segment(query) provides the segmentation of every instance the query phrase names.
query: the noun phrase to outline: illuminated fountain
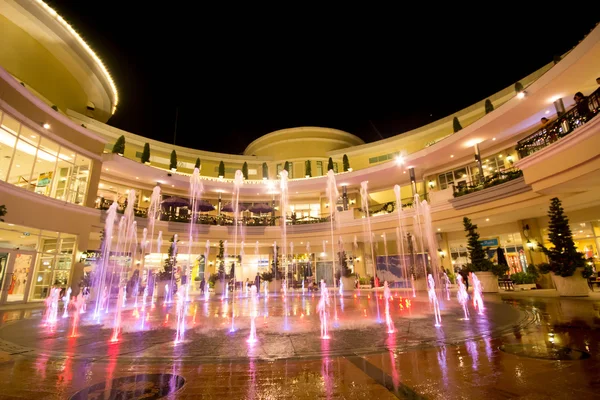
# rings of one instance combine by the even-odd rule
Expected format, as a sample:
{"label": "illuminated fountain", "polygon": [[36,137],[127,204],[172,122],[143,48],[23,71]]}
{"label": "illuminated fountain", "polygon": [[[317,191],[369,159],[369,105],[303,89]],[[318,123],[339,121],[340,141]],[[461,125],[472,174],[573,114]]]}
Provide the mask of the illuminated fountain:
{"label": "illuminated fountain", "polygon": [[[398,221],[398,227],[396,227],[396,235],[397,249],[399,256],[405,284],[405,287],[408,287],[408,273],[406,265],[405,257],[404,242],[405,234],[403,220],[403,209],[401,199],[401,189],[399,185],[395,185],[394,190],[396,202],[396,206]],[[414,293],[414,285],[411,284],[412,288]]]}
{"label": "illuminated fountain", "polygon": [[[239,225],[238,227],[239,215],[239,195],[240,189],[244,182],[244,178],[241,170],[236,170],[234,179],[233,184],[233,189],[232,200],[234,216],[234,256],[237,256],[237,249],[238,233]],[[236,282],[235,271],[234,269],[233,274],[233,282],[232,309],[231,326],[230,331],[233,332],[235,331],[235,310],[234,306],[235,298]]]}
{"label": "illuminated fountain", "polygon": [[68,309],[72,291],[71,287],[68,287],[66,291],[66,293],[62,300],[63,300],[63,311],[62,318],[67,318],[68,316]]}
{"label": "illuminated fountain", "polygon": [[192,284],[191,276],[192,266],[192,249],[194,241],[196,225],[196,221],[198,217],[199,205],[203,191],[203,187],[199,172],[199,168],[194,168],[193,172],[190,178],[190,200],[191,216],[189,225],[188,244],[188,261],[186,281],[186,290],[185,294],[186,301],[189,301],[189,295],[190,287]]}
{"label": "illuminated fountain", "polygon": [[465,320],[469,320],[469,313],[467,303],[468,305],[468,293],[462,277],[459,273],[456,278],[458,285],[457,299],[460,305],[462,306]]}
{"label": "illuminated fountain", "polygon": [[51,288],[49,296],[45,300],[45,307],[46,305],[43,323],[46,326],[51,326],[51,327],[55,325],[57,321],[58,311],[58,305],[60,294],[60,288]]}
{"label": "illuminated fountain", "polygon": [[94,291],[96,298],[96,304],[94,314],[96,318],[99,318],[101,309],[105,308],[106,294],[107,289],[106,284],[106,276],[111,252],[113,231],[116,218],[118,205],[117,202],[113,202],[107,211],[105,217],[105,223],[103,235],[104,239],[102,243],[101,256],[101,261],[96,268],[100,270],[95,272],[95,281],[92,290]]}
{"label": "illuminated fountain", "polygon": [[450,301],[450,291],[451,281],[445,271],[443,274],[444,280],[443,285],[444,283],[444,288],[447,298],[448,301]]}
{"label": "illuminated fountain", "polygon": [[288,199],[288,173],[285,169],[280,172],[280,211],[282,218],[281,222],[282,246],[281,258],[284,269],[284,277],[282,281],[284,293],[285,296],[287,289],[288,268],[287,255],[287,221]]}
{"label": "illuminated fountain", "polygon": [[72,322],[71,333],[70,337],[77,337],[81,311],[85,303],[85,299],[82,293],[79,293],[75,298],[73,303],[74,307],[73,317]]}
{"label": "illuminated fountain", "polygon": [[115,313],[113,325],[113,331],[112,336],[110,341],[114,343],[118,341],[121,328],[121,319],[122,307],[121,307],[123,300],[124,294],[124,290],[123,286],[120,286],[119,289],[116,308]]}
{"label": "illuminated fountain", "polygon": [[[377,269],[374,249],[373,242],[373,235],[371,230],[371,226],[369,208],[368,185],[368,181],[362,181],[361,184],[361,204],[364,214],[365,212],[366,228],[367,236],[369,241],[372,261],[374,278],[377,276]],[[379,302],[377,300],[377,296],[375,296],[377,307],[377,321],[381,321],[379,306]]]}
{"label": "illuminated fountain", "polygon": [[251,322],[249,339],[248,337],[247,342],[253,344],[257,341],[256,328],[255,320],[258,315],[258,293],[257,288],[254,284],[250,289],[251,304],[250,313],[250,322]]}
{"label": "illuminated fountain", "polygon": [[428,290],[429,300],[433,307],[434,314],[435,318],[435,326],[440,328],[441,324],[441,315],[438,301],[435,289],[435,282],[432,274],[429,274],[427,279],[428,281]]}
{"label": "illuminated fountain", "polygon": [[317,311],[319,314],[321,325],[321,339],[331,339],[328,333],[329,315],[329,311],[328,309],[330,305],[328,289],[323,279],[320,283],[321,287],[321,294],[320,299],[317,306]]}
{"label": "illuminated fountain", "polygon": [[177,292],[177,301],[176,305],[177,309],[177,315],[176,332],[175,345],[183,341],[185,332],[185,319],[187,308],[187,286],[181,285]]}
{"label": "illuminated fountain", "polygon": [[391,334],[395,331],[393,322],[391,317],[390,310],[390,303],[393,299],[389,286],[387,281],[384,282],[384,287],[383,292],[384,290],[385,310],[386,322],[388,329],[388,333]]}
{"label": "illuminated fountain", "polygon": [[206,267],[208,264],[208,260],[210,248],[210,241],[208,240],[206,241],[205,252],[205,271],[204,276],[205,284],[204,289],[205,287],[204,296],[204,301],[208,301],[210,296],[209,289],[209,284],[207,279],[206,278]]}
{"label": "illuminated fountain", "polygon": [[475,309],[477,309],[479,314],[483,314],[484,307],[483,303],[481,282],[479,280],[476,275],[470,272],[469,276],[473,284],[473,304]]}

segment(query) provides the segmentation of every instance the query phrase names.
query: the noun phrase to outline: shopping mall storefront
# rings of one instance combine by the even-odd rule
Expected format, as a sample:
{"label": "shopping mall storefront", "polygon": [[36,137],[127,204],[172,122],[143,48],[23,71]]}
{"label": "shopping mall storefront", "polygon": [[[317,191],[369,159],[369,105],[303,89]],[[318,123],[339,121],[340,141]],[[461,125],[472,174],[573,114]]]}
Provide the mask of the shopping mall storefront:
{"label": "shopping mall storefront", "polygon": [[43,301],[47,296],[51,287],[67,288],[71,283],[72,270],[75,261],[77,236],[72,234],[29,228],[22,226],[0,222],[0,284],[2,289],[0,295],[0,304],[22,303],[34,301]]}

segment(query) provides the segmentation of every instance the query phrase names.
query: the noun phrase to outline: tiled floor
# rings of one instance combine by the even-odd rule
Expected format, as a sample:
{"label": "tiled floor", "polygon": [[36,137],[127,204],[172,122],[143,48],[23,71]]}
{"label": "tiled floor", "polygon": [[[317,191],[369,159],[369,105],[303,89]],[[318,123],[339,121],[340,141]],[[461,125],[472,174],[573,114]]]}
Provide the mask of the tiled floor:
{"label": "tiled floor", "polygon": [[[273,358],[279,347],[268,347],[280,339],[260,333],[262,325],[258,325],[259,341],[266,348],[254,358],[231,356],[225,349],[227,344],[246,340],[241,326],[239,336],[203,335],[192,336],[188,345],[191,352],[202,346],[205,350],[196,357],[173,351],[160,335],[168,336],[170,343],[173,331],[165,327],[158,336],[149,337],[123,334],[122,346],[105,346],[105,333],[99,330],[96,338],[88,338],[82,355],[79,351],[82,345],[64,338],[59,328],[54,334],[43,333],[38,312],[29,310],[0,313],[3,323],[0,332],[0,399],[56,399],[109,398],[127,392],[126,398],[254,399],[305,398],[381,399],[394,398],[472,399],[580,399],[600,398],[600,330],[600,302],[593,300],[533,297],[520,294],[515,297],[491,295],[485,297],[488,315],[479,320],[475,314],[467,327],[471,334],[459,335],[460,327],[451,321],[461,316],[448,306],[442,313],[446,335],[433,341],[429,336],[431,315],[425,306],[420,312],[415,300],[415,315],[402,314],[399,309],[392,310],[397,330],[397,342],[386,341],[363,352],[353,352],[356,343],[379,343],[379,332],[369,325],[351,328],[352,333],[332,330],[331,350],[304,357],[301,351]],[[340,316],[340,326],[349,323],[361,312],[374,312],[375,308],[348,298],[346,314]],[[314,342],[312,329],[307,327],[302,335],[295,337],[296,342]],[[214,301],[209,313],[216,321],[222,304]],[[227,356],[220,359],[202,357],[212,349]],[[486,321],[492,326],[502,325],[503,329],[477,329]],[[282,310],[273,303],[269,308],[273,317]],[[137,340],[149,342],[142,350],[134,345]],[[210,325],[210,331],[222,332],[218,325]],[[428,323],[413,331],[408,322],[415,325]],[[241,308],[238,320],[242,323],[244,312]],[[280,332],[285,337],[293,333]],[[352,344],[347,348],[340,342]],[[166,311],[156,317],[162,319]],[[194,327],[187,332],[194,335]]]}

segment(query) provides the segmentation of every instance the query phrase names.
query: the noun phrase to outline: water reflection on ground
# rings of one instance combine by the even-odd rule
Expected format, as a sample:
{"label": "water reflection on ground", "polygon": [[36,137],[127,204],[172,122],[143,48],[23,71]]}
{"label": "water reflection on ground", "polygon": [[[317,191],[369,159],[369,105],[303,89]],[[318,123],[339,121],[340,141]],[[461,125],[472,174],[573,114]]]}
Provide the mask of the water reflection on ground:
{"label": "water reflection on ground", "polygon": [[[326,398],[368,399],[407,398],[457,399],[462,398],[551,398],[600,397],[599,333],[600,321],[600,304],[592,300],[527,298],[505,300],[489,295],[485,299],[487,308],[503,314],[507,308],[528,314],[527,323],[519,320],[507,329],[495,330],[495,322],[502,317],[489,317],[464,326],[464,334],[439,337],[443,331],[433,329],[427,340],[405,347],[398,345],[411,336],[411,329],[400,329],[398,334],[380,338],[370,329],[359,330],[363,335],[351,335],[352,340],[368,343],[374,340],[384,340],[375,351],[357,354],[347,351],[335,353],[330,347],[340,346],[334,341],[317,341],[320,350],[311,358],[263,358],[250,355],[220,360],[172,356],[137,357],[125,355],[138,348],[125,341],[94,352],[89,345],[62,336],[23,331],[21,337],[35,340],[15,344],[16,338],[7,339],[3,334],[37,319],[40,312],[28,310],[0,312],[0,398],[68,399],[103,398],[229,398],[233,399]],[[207,353],[220,351],[223,342],[199,338],[195,345]],[[163,349],[162,337],[144,338],[144,348]],[[446,318],[442,326],[449,332],[457,328]],[[253,351],[260,355],[264,344],[259,341]],[[345,299],[345,309],[353,309],[352,300]],[[398,316],[396,327],[403,327],[404,321]],[[270,315],[278,312],[274,305]],[[200,303],[197,310],[204,312]]]}

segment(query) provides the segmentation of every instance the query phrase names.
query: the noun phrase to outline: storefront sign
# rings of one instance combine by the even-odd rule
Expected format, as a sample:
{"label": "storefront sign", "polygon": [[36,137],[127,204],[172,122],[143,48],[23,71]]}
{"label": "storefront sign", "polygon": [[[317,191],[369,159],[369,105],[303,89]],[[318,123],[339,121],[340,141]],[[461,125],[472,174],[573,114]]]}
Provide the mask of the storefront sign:
{"label": "storefront sign", "polygon": [[484,248],[487,247],[497,247],[499,246],[499,242],[498,238],[496,238],[492,239],[480,240],[479,242]]}

